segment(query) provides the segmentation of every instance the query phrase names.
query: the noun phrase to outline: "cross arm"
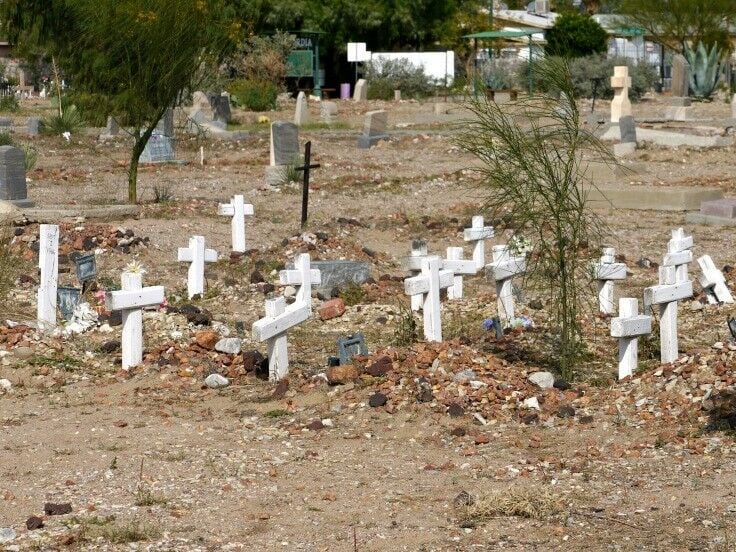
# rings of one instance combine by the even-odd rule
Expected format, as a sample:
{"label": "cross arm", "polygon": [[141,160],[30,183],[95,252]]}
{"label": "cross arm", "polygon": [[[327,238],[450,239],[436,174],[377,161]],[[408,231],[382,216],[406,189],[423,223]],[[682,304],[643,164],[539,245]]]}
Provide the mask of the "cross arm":
{"label": "cross arm", "polygon": [[[429,292],[429,276],[422,274],[404,280],[405,293],[408,295],[414,295],[425,294]],[[439,270],[439,280],[440,288],[447,288],[453,285],[453,279],[454,275],[451,270]]]}
{"label": "cross arm", "polygon": [[464,229],[464,241],[476,241],[493,238],[495,234],[493,227],[489,226],[477,228],[472,227]]}
{"label": "cross arm", "polygon": [[[292,270],[283,270],[279,272],[280,283],[283,285],[304,285],[302,274],[301,270],[290,269]],[[319,269],[310,269],[310,282],[313,284],[321,284],[321,273]]]}
{"label": "cross arm", "polygon": [[663,284],[645,288],[644,293],[644,305],[655,305],[672,302],[692,297],[693,293],[692,281],[688,281],[672,284]]}
{"label": "cross arm", "polygon": [[285,332],[292,327],[301,323],[310,318],[311,314],[311,310],[310,305],[295,303],[287,307],[283,313],[273,317],[265,317],[253,323],[252,330],[253,338],[259,341],[263,341],[269,339]]}
{"label": "cross arm", "polygon": [[143,288],[139,290],[129,291],[124,290],[108,292],[106,295],[106,305],[108,309],[112,311],[123,310],[128,310],[158,305],[162,303],[165,297],[163,286],[152,286]]}
{"label": "cross arm", "polygon": [[477,267],[474,260],[454,260],[442,259],[442,269],[451,270],[454,274],[473,275],[477,273]]}
{"label": "cross arm", "polygon": [[598,264],[594,265],[594,278],[598,280],[622,280],[626,279],[627,273],[627,268],[625,264],[621,263],[613,263],[611,264]]}
{"label": "cross arm", "polygon": [[487,265],[488,268],[496,281],[505,280],[522,273],[526,270],[526,258],[517,257],[509,260],[499,261],[495,261]]}
{"label": "cross arm", "polygon": [[611,319],[611,336],[619,338],[626,337],[634,337],[651,334],[652,328],[652,317],[647,315],[638,315],[630,317],[619,317]]}

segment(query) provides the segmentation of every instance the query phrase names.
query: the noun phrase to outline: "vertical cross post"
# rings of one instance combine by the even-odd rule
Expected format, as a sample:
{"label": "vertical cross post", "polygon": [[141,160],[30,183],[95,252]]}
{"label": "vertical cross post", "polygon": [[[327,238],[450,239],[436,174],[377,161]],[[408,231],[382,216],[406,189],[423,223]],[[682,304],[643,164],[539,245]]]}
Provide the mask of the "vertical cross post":
{"label": "vertical cross post", "polygon": [[190,238],[188,248],[178,248],[178,261],[191,263],[188,270],[187,288],[189,300],[196,295],[203,295],[205,282],[204,273],[204,267],[206,262],[213,262],[217,261],[217,252],[211,249],[206,249],[205,244],[205,238],[202,236],[194,236]]}
{"label": "vertical cross post", "polygon": [[598,285],[599,297],[599,311],[605,314],[612,314],[614,310],[614,281],[619,280],[624,280],[626,277],[626,265],[622,263],[615,263],[615,248],[605,247],[599,262],[593,265],[594,275]]}
{"label": "vertical cross post", "polygon": [[619,357],[618,374],[619,380],[632,375],[638,364],[638,337],[651,333],[651,316],[638,315],[638,300],[634,298],[619,298],[619,317],[611,319],[611,336],[619,338]]}
{"label": "vertical cross post", "polygon": [[448,288],[453,285],[453,272],[449,270],[440,270],[441,260],[438,256],[431,256],[421,259],[421,274],[404,280],[405,294],[412,296],[419,295],[423,297],[423,309],[424,335],[426,340],[432,342],[442,342],[440,290]]}
{"label": "vertical cross post", "polygon": [[676,360],[678,356],[677,313],[678,301],[692,296],[692,282],[688,280],[683,282],[678,282],[675,267],[671,266],[660,266],[659,271],[659,285],[644,289],[644,304],[650,306],[659,305],[660,319],[660,339],[661,363],[670,363]]}
{"label": "vertical cross post", "polygon": [[712,259],[708,254],[696,259],[701,270],[701,274],[699,277],[699,281],[704,290],[706,290],[709,302],[713,303],[717,302],[724,303],[734,303],[734,300],[726,283],[725,277],[721,271],[717,269]]}
{"label": "vertical cross post", "polygon": [[312,284],[321,284],[321,272],[317,269],[311,269],[311,264],[310,255],[305,253],[297,256],[294,263],[294,270],[281,270],[279,276],[281,285],[293,285],[298,286],[296,297],[296,304],[305,304],[311,313],[312,308],[311,301],[311,296]]}
{"label": "vertical cross post", "polygon": [[40,233],[39,258],[40,278],[39,288],[37,294],[37,322],[40,330],[45,331],[56,327],[57,294],[58,278],[58,253],[59,231],[58,225],[42,224],[39,229]]}
{"label": "vertical cross post", "polygon": [[[287,337],[286,332],[276,335],[276,336],[268,341],[269,379],[273,381],[277,381],[288,375],[288,358]],[[284,314],[286,305],[284,297],[278,297],[266,301],[265,309],[267,318],[276,318]]]}
{"label": "vertical cross post", "polygon": [[224,216],[228,216],[232,217],[231,225],[232,241],[232,251],[239,253],[243,253],[246,251],[245,216],[252,216],[254,213],[253,205],[244,203],[244,195],[235,195],[228,204],[218,204],[218,214]]}
{"label": "vertical cross post", "polygon": [[304,165],[300,167],[296,167],[296,171],[303,171],[302,205],[301,214],[301,229],[305,228],[308,216],[308,205],[309,193],[310,171],[311,169],[320,168],[320,164],[310,164],[311,158],[311,141],[309,141],[305,144],[304,159]]}
{"label": "vertical cross post", "polygon": [[464,230],[464,241],[473,243],[473,260],[475,261],[477,269],[480,270],[485,266],[485,240],[494,237],[494,228],[491,226],[484,226],[484,220],[483,216],[472,216],[471,227]]}
{"label": "vertical cross post", "polygon": [[671,231],[671,238],[668,243],[668,252],[664,257],[662,266],[673,266],[676,270],[676,282],[683,282],[688,280],[688,263],[692,262],[693,258],[692,250],[693,246],[693,240],[692,236],[686,236],[683,228],[678,228]]}
{"label": "vertical cross post", "polygon": [[[411,274],[415,276],[421,272],[421,265],[422,259],[427,257],[428,251],[426,242],[423,240],[412,240],[411,255],[408,261],[408,268]],[[417,294],[410,297],[412,311],[417,311],[421,310],[423,302],[423,298],[421,294]]]}
{"label": "vertical cross post", "polygon": [[447,258],[442,261],[442,268],[446,270],[451,270],[454,274],[453,281],[453,285],[449,287],[447,293],[448,299],[461,299],[463,296],[463,275],[473,275],[477,273],[477,268],[475,260],[463,260],[463,247],[447,247]]}
{"label": "vertical cross post", "polygon": [[509,326],[513,320],[515,315],[515,310],[513,294],[512,278],[517,275],[523,273],[526,269],[526,261],[525,257],[511,257],[511,250],[509,246],[505,245],[499,245],[492,248],[493,262],[487,265],[496,283],[496,287],[498,311],[499,317],[505,326]]}

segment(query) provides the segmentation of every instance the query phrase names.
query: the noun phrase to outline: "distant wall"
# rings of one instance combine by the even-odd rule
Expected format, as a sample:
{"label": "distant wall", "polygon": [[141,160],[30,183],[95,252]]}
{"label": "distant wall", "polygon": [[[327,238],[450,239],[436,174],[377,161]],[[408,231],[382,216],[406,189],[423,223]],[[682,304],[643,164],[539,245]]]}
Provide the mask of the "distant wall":
{"label": "distant wall", "polygon": [[386,59],[406,59],[414,65],[423,67],[426,74],[431,77],[447,85],[451,85],[454,79],[455,71],[455,55],[453,51],[448,51],[444,52],[373,52],[371,55],[371,60]]}

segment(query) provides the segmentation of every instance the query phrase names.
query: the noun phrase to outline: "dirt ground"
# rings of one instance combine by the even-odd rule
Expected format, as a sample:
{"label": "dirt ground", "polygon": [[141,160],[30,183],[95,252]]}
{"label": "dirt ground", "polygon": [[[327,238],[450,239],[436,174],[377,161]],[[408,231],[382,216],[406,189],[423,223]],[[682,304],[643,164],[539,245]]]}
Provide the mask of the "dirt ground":
{"label": "dirt ground", "polygon": [[[316,317],[289,333],[289,390],[245,373],[221,391],[204,387],[202,378],[226,359],[191,345],[199,331],[179,314],[146,314],[146,363],[128,374],[120,370],[119,355],[102,352],[103,344],[119,337],[119,326],[69,338],[53,337],[0,325],[0,377],[12,382],[11,391],[0,395],[0,549],[13,550],[471,551],[476,550],[736,550],[736,442],[730,432],[707,430],[715,412],[706,403],[720,400],[727,418],[736,346],[730,346],[726,317],[736,315],[735,307],[680,303],[680,361],[665,368],[643,347],[640,372],[631,381],[615,382],[617,346],[603,318],[590,314],[584,322],[594,355],[569,389],[538,390],[525,377],[545,367],[536,355],[546,341],[547,314],[529,290],[517,308],[536,322],[536,328],[495,341],[481,326],[496,310],[493,285],[481,277],[467,278],[464,300],[443,304],[444,344],[395,344],[407,303],[400,280],[412,238],[425,238],[433,254],[462,243],[462,230],[481,209],[483,194],[470,170],[475,162],[452,141],[463,113],[450,103],[450,114],[436,116],[431,102],[339,104],[340,121],[333,129],[316,125],[300,132],[321,168],[313,172],[308,232],[324,233],[310,249],[299,229],[299,187],[269,188],[263,176],[269,153],[267,126],[253,124],[253,114],[235,113],[250,138],[235,143],[182,137],[176,146],[179,163],[143,168],[140,175],[141,218],[127,220],[78,222],[63,226],[62,235],[125,228],[151,241],[124,252],[107,246],[98,251],[100,282],[114,285],[125,265],[135,258],[146,267],[145,283],[165,286],[171,305],[185,304],[186,265],[176,261],[176,251],[196,232],[225,258],[230,244],[230,220],[217,216],[217,204],[240,192],[255,208],[245,230],[251,253],[235,263],[225,259],[207,266],[208,292],[194,304],[210,310],[217,330],[244,338],[244,350],[267,351],[250,337],[250,325],[263,315],[265,293],[250,278],[255,269],[277,284],[276,270],[302,250],[322,259],[348,258],[371,262],[373,278],[342,317],[322,322]],[[18,138],[35,146],[40,158],[29,176],[29,196],[41,206],[124,203],[128,141],[98,143],[92,131],[67,143],[61,138]],[[736,264],[736,240],[730,228],[686,225],[684,213],[610,210],[600,213],[610,228],[610,244],[625,257],[631,274],[617,289],[617,295],[640,297],[644,287],[656,283],[657,271],[641,259],[661,260],[671,229],[682,226],[695,237],[695,257],[709,253],[719,267]],[[626,164],[635,170],[625,179],[633,185],[712,186],[736,197],[735,147],[704,150],[644,146]],[[371,354],[366,365],[388,355],[392,373],[329,386],[322,377],[338,336],[364,331]],[[21,322],[35,313],[35,259],[30,245],[39,228],[32,223],[15,240],[21,254],[12,308],[3,318]],[[393,139],[367,151],[355,148],[364,111],[388,108]],[[693,132],[722,132],[715,122],[731,116],[728,103],[696,104],[697,122],[676,124]],[[651,98],[633,107],[638,120],[663,116],[664,100]],[[72,513],[44,516],[45,503],[71,503]],[[465,368],[477,372],[478,387],[454,379]],[[519,403],[538,396],[542,410],[530,415]],[[13,117],[20,126],[27,115],[49,109],[40,103]],[[388,396],[385,406],[368,405],[376,390]],[[154,188],[172,195],[170,202],[154,203]],[[45,526],[30,530],[25,524],[30,516],[40,516]],[[270,119],[289,119],[294,107],[286,106]],[[59,283],[72,284],[71,274],[63,272]],[[488,245],[506,242],[500,231]],[[3,542],[4,527],[17,535]],[[463,404],[460,414],[448,406]]]}

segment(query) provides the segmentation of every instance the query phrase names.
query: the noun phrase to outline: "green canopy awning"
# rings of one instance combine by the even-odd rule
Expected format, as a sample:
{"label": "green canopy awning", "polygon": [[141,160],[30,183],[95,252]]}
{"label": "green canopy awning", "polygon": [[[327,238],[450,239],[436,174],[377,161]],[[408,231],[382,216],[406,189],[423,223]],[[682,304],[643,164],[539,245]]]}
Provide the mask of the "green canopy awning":
{"label": "green canopy awning", "polygon": [[462,38],[477,39],[485,39],[508,38],[518,38],[531,36],[531,35],[544,32],[540,29],[527,29],[523,30],[518,30],[510,31],[512,30],[502,31],[485,31],[466,35]]}

